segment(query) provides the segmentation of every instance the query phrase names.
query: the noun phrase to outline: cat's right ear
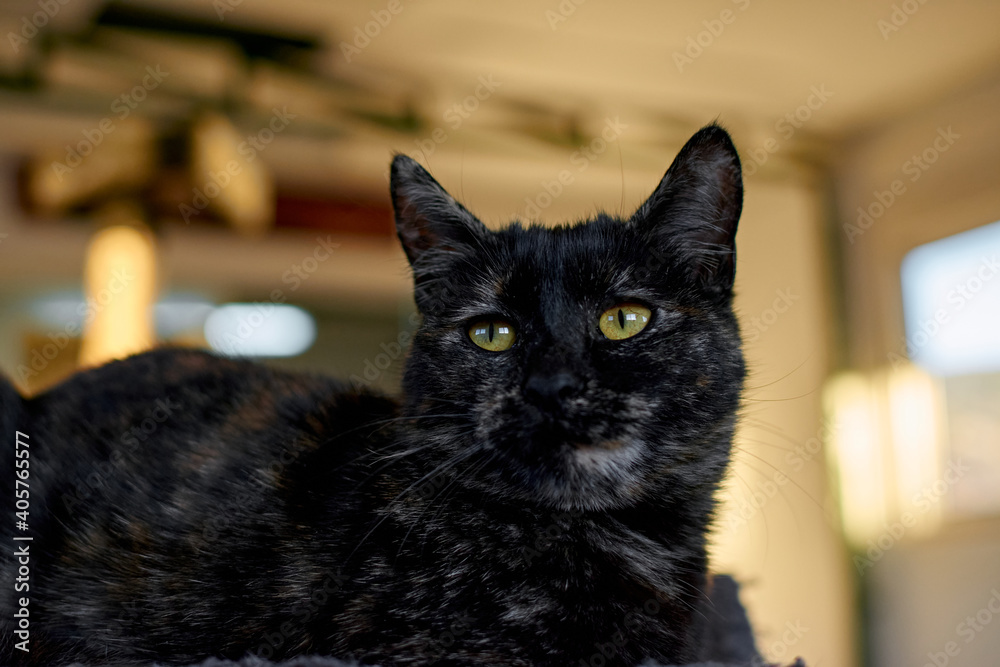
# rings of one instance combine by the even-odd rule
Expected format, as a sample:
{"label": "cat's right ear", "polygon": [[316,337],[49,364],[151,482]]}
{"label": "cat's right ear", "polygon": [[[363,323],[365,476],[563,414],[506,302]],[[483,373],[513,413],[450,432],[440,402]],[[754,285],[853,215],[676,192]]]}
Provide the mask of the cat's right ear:
{"label": "cat's right ear", "polygon": [[637,211],[632,219],[647,235],[649,242],[684,266],[687,274],[708,291],[720,294],[730,294],[733,285],[736,253],[735,238],[743,200],[742,174],[739,157],[728,133],[717,125],[712,124],[701,129],[683,147],[667,171],[654,193]]}
{"label": "cat's right ear", "polygon": [[391,164],[391,190],[397,233],[414,273],[417,282],[445,269],[459,255],[475,247],[478,240],[488,233],[486,227],[458,202],[422,167],[413,158],[397,153]]}

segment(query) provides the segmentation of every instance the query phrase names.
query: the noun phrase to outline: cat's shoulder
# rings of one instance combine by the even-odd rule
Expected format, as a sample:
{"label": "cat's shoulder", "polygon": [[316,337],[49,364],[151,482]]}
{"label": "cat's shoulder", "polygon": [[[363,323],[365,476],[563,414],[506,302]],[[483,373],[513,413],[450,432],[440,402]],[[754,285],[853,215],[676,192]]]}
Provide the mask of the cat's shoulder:
{"label": "cat's shoulder", "polygon": [[221,392],[237,393],[267,386],[274,392],[286,392],[306,394],[344,394],[353,391],[344,382],[318,374],[283,370],[256,361],[221,356],[210,352],[188,348],[162,347],[91,368],[81,370],[37,397],[41,399],[64,398],[70,394],[94,395],[94,393],[136,397],[148,394],[163,394],[181,389],[193,393],[217,394]]}
{"label": "cat's shoulder", "polygon": [[373,420],[395,414],[398,405],[394,399],[364,388],[356,389],[342,381],[319,374],[284,370],[250,360],[230,358],[199,350],[164,347],[81,371],[47,391],[26,401],[30,414],[61,415],[68,422],[81,417],[103,422],[102,415],[119,424],[132,423],[173,410],[172,418],[205,423],[224,421],[244,426],[273,426],[305,419],[323,421],[326,425],[346,420],[352,422]]}
{"label": "cat's shoulder", "polygon": [[203,389],[207,391],[222,389],[238,390],[258,382],[276,382],[283,386],[299,385],[303,390],[320,386],[331,391],[344,388],[334,380],[317,375],[279,370],[251,360],[226,357],[200,350],[175,347],[162,347],[117,360],[95,367],[81,370],[42,394],[40,398],[65,395],[83,390],[98,390],[107,392],[139,394],[182,387],[194,390]]}

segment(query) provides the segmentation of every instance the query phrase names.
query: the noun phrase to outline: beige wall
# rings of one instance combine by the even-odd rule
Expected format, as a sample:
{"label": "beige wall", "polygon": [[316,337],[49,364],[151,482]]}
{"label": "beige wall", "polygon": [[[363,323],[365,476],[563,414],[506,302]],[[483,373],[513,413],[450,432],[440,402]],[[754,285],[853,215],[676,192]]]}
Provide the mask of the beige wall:
{"label": "beige wall", "polygon": [[[899,277],[900,260],[914,246],[1000,220],[1000,79],[995,78],[853,138],[835,172],[840,224],[857,225],[858,207],[869,208],[896,180],[899,193],[866,230],[852,229],[852,243],[841,225],[845,264],[845,295],[851,368],[869,370],[888,366],[890,353],[902,353],[903,322]],[[954,518],[935,535],[906,535],[864,574],[869,603],[871,664],[881,667],[901,667],[929,664],[969,667],[997,664],[1000,647],[994,592],[1000,590],[1000,527],[996,519],[958,522]],[[914,165],[912,156],[926,152],[936,161],[924,170]],[[966,619],[978,615],[993,621],[976,632]],[[951,128],[953,142],[937,140]]]}
{"label": "beige wall", "polygon": [[750,177],[738,241],[737,307],[741,316],[750,371],[742,426],[727,496],[728,502],[717,529],[714,569],[735,574],[744,584],[744,597],[757,631],[759,648],[769,659],[787,661],[799,654],[810,664],[848,666],[854,664],[852,618],[853,586],[828,491],[825,454],[818,446],[821,427],[820,389],[831,365],[831,311],[821,192],[807,181],[760,182]]}

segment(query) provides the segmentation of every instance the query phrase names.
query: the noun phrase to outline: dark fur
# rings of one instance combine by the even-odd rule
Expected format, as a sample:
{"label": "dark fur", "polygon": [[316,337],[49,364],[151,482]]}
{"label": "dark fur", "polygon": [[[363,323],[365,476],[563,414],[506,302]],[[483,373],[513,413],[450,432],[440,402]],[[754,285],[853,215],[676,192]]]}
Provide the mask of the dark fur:
{"label": "dark fur", "polygon": [[[585,223],[555,228],[512,226],[489,232],[411,159],[397,155],[392,166],[392,191],[399,233],[413,267],[421,323],[408,358],[401,403],[317,377],[296,375],[193,351],[159,350],[79,374],[44,395],[24,401],[0,383],[4,473],[0,478],[3,579],[0,597],[0,662],[26,661],[12,646],[12,563],[13,430],[29,433],[31,446],[31,665],[83,662],[184,664],[210,657],[329,655],[388,665],[576,665],[603,654],[609,666],[733,657],[713,647],[699,608],[706,596],[706,536],[718,484],[726,471],[744,372],[737,324],[731,308],[735,231],[743,198],[738,157],[725,131],[710,125],[686,145],[651,198],[628,221],[601,215]],[[653,311],[648,327],[633,338],[611,342],[596,329],[600,312],[622,301],[641,301]],[[466,337],[469,322],[484,315],[499,316],[515,325],[518,343],[504,353],[485,352]]]}

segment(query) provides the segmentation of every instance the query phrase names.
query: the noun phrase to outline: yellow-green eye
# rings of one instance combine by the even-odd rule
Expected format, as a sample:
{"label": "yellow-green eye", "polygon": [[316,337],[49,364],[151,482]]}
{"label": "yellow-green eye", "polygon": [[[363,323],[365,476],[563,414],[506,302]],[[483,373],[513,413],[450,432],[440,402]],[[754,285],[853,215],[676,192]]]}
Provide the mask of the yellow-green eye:
{"label": "yellow-green eye", "polygon": [[642,305],[634,303],[623,303],[615,306],[603,312],[600,317],[599,327],[604,336],[612,340],[621,340],[634,336],[644,329],[649,322],[651,311]]}
{"label": "yellow-green eye", "polygon": [[510,348],[515,343],[515,335],[513,326],[508,322],[501,320],[481,320],[473,323],[468,330],[469,337],[479,347],[489,351],[502,351]]}

